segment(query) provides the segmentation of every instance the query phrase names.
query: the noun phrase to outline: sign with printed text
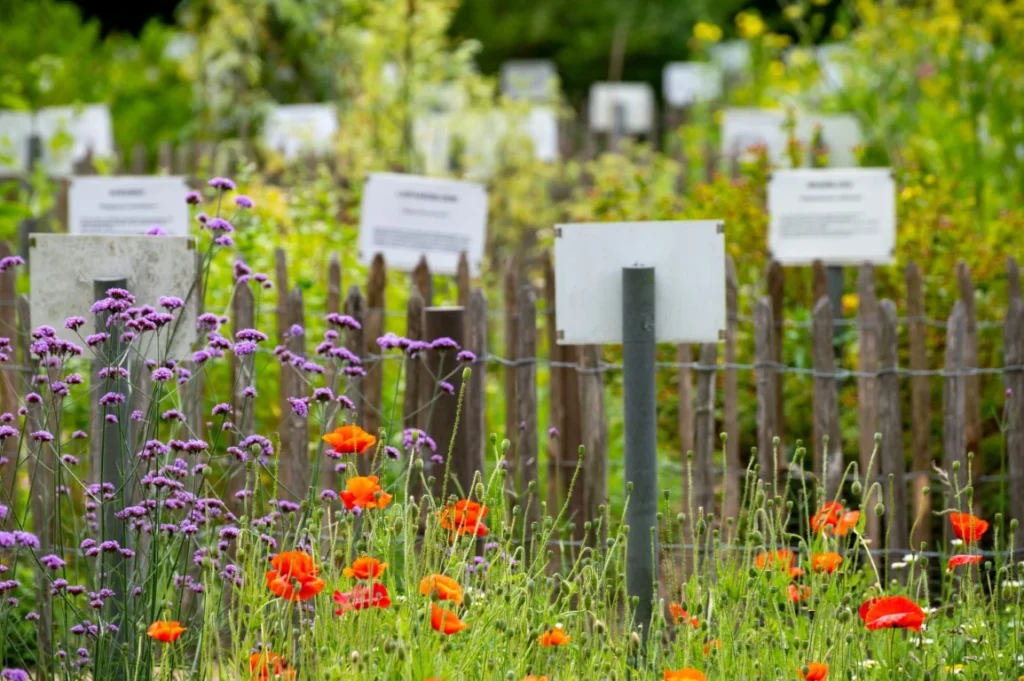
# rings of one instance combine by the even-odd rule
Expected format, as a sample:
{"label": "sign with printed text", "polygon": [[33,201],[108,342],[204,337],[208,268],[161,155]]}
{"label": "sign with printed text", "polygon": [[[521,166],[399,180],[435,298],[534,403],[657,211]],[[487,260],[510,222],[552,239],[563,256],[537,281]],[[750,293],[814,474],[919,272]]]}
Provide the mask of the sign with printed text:
{"label": "sign with printed text", "polygon": [[600,82],[591,86],[589,97],[589,126],[592,131],[604,133],[618,132],[622,134],[643,134],[651,132],[654,112],[654,92],[648,83]]}
{"label": "sign with printed text", "polygon": [[[83,316],[90,320],[90,309],[94,301],[94,281],[126,278],[128,290],[135,296],[137,305],[150,305],[159,309],[160,296],[176,296],[187,303],[173,313],[179,322],[157,336],[151,333],[143,334],[137,341],[139,354],[143,357],[165,356],[169,359],[180,359],[187,356],[196,337],[196,316],[195,287],[198,267],[194,241],[187,237],[112,236],[53,234],[37,233],[32,236],[30,244],[30,313],[33,324],[53,326],[60,338],[81,344],[81,340],[76,333],[65,328],[64,321],[71,316]],[[91,319],[85,333],[92,333],[95,323]]]}
{"label": "sign with printed text", "polygon": [[171,236],[189,236],[189,213],[185,198],[188,189],[184,177],[148,176],[79,176],[72,179],[68,194],[68,231],[73,234],[116,235],[143,235],[154,226],[158,226]]}
{"label": "sign with printed text", "polygon": [[657,342],[688,343],[717,342],[726,326],[726,301],[725,240],[723,222],[716,220],[691,221],[579,223],[556,226],[554,247],[556,306],[556,324],[559,344],[613,344],[622,342],[622,271],[624,267],[651,266],[655,271],[655,337]]}
{"label": "sign with printed text", "polygon": [[513,99],[522,99],[540,102],[550,102],[557,98],[557,72],[553,62],[546,60],[513,60],[502,64],[500,78],[502,93]]}
{"label": "sign with printed text", "polygon": [[264,143],[272,149],[281,153],[287,158],[292,159],[303,153],[312,153],[323,154],[329,151],[338,130],[337,108],[332,104],[302,104],[300,105],[279,105],[273,108],[265,121],[263,135]]}
{"label": "sign with printed text", "polygon": [[779,110],[748,108],[729,108],[722,111],[721,152],[725,158],[742,157],[750,153],[752,148],[760,146],[766,148],[770,160],[777,164],[784,160],[787,147],[787,136],[784,126],[786,119],[785,113]]}
{"label": "sign with printed text", "polygon": [[772,173],[768,188],[769,231],[768,246],[773,258],[785,265],[806,265],[817,259],[833,265],[864,263],[888,264],[893,261],[896,242],[896,207],[895,184],[890,168],[830,168],[781,170]]}
{"label": "sign with printed text", "polygon": [[372,173],[363,187],[359,240],[360,260],[368,264],[376,253],[382,253],[389,267],[404,271],[412,271],[422,256],[426,257],[431,270],[435,274],[455,275],[460,254],[465,250],[472,272],[479,273],[486,237],[487,209],[487,193],[482,185],[468,182],[392,173]]}
{"label": "sign with printed text", "polygon": [[713,64],[701,62],[674,62],[666,65],[663,71],[663,91],[665,99],[673,106],[680,107],[713,100],[722,95],[722,71]]}

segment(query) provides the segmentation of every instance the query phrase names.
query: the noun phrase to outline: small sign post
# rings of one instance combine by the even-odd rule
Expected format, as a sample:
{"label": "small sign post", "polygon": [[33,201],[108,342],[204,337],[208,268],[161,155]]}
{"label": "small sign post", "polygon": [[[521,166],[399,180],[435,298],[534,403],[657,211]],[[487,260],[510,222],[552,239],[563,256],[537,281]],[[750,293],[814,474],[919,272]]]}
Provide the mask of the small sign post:
{"label": "small sign post", "polygon": [[422,257],[426,257],[432,271],[437,274],[456,275],[460,254],[465,250],[473,272],[479,273],[486,236],[487,210],[487,193],[482,185],[469,182],[391,173],[374,173],[369,176],[364,186],[361,208],[359,244],[361,262],[369,264],[376,253],[382,253],[389,267],[411,272]]}
{"label": "small sign post", "polygon": [[570,224],[555,226],[556,327],[559,344],[590,345],[621,343],[623,348],[626,483],[628,492],[627,593],[635,601],[634,622],[646,637],[655,605],[658,556],[655,350],[657,342],[717,342],[726,326],[724,226],[719,220],[690,221]]}

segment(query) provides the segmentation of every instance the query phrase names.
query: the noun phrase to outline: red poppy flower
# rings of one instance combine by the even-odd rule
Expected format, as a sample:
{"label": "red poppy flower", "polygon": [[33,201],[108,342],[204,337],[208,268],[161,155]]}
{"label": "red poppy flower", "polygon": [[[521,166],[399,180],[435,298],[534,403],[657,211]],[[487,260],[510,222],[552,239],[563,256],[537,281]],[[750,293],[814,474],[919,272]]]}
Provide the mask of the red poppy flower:
{"label": "red poppy flower", "polygon": [[664,681],[705,681],[705,675],[701,672],[692,668],[685,668],[678,670],[664,670]]}
{"label": "red poppy flower", "polygon": [[818,532],[830,527],[835,527],[839,522],[843,514],[844,510],[843,506],[838,502],[833,501],[825,504],[813,515],[810,521],[811,527],[813,531]]}
{"label": "red poppy flower", "polygon": [[348,592],[334,591],[333,600],[340,606],[334,613],[339,616],[349,611],[357,611],[374,607],[385,609],[389,607],[391,603],[386,587],[381,582],[375,582],[370,586],[359,584]]}
{"label": "red poppy flower", "polygon": [[363,556],[354,560],[351,566],[343,569],[343,573],[346,577],[367,580],[379,578],[387,566],[387,563],[383,563],[378,559],[367,556]]}
{"label": "red poppy flower", "polygon": [[834,529],[836,536],[846,536],[847,533],[855,528],[860,518],[861,513],[857,510],[844,512]]}
{"label": "red poppy flower", "polygon": [[876,597],[867,600],[859,607],[858,611],[858,615],[862,621],[866,621],[866,616],[868,611],[881,597]]}
{"label": "red poppy flower", "polygon": [[460,605],[463,600],[463,591],[460,585],[452,578],[438,574],[432,574],[422,579],[420,583],[420,594],[428,596],[436,592],[439,600],[448,600]]}
{"label": "red poppy flower", "polygon": [[811,588],[805,585],[798,586],[792,583],[788,585],[787,592],[789,600],[795,603],[798,603],[809,598],[811,594]]}
{"label": "red poppy flower", "polygon": [[177,640],[186,629],[180,625],[179,621],[154,621],[147,630],[147,635],[156,640],[163,643],[171,643]]}
{"label": "red poppy flower", "polygon": [[755,563],[758,568],[762,570],[774,567],[787,571],[791,569],[795,557],[793,551],[786,549],[781,549],[774,552],[762,552],[755,557]]}
{"label": "red poppy flower", "polygon": [[906,628],[919,632],[926,616],[921,607],[906,597],[900,596],[889,596],[875,599],[862,616],[866,626],[870,630],[876,630],[884,628]]}
{"label": "red poppy flower", "polygon": [[824,681],[827,677],[829,668],[826,663],[811,662],[804,665],[807,669],[806,675],[802,668],[799,672],[800,677],[808,681]]}
{"label": "red poppy flower", "polygon": [[989,528],[989,522],[967,513],[951,513],[949,517],[953,528],[954,534],[966,544],[970,544],[979,540]]}
{"label": "red poppy flower", "polygon": [[451,532],[453,536],[458,535],[466,535],[485,536],[489,530],[482,522],[489,512],[487,507],[469,499],[463,499],[445,507],[440,513],[440,524],[442,528]]}
{"label": "red poppy flower", "polygon": [[982,562],[983,558],[981,555],[960,554],[952,556],[949,560],[947,571],[952,572],[957,567],[969,564],[977,564]]}
{"label": "red poppy flower", "polygon": [[703,652],[705,657],[707,657],[712,649],[720,649],[722,646],[722,642],[718,639],[711,639],[704,645]]}
{"label": "red poppy flower", "polygon": [[699,621],[697,617],[691,617],[685,609],[678,603],[673,602],[669,604],[669,612],[674,622],[682,621],[689,621],[692,627],[697,628],[699,625]]}
{"label": "red poppy flower", "polygon": [[253,653],[250,657],[250,669],[252,673],[249,681],[269,681],[273,679],[293,679],[295,674],[283,657],[276,653],[268,651]]}
{"label": "red poppy flower", "polygon": [[431,603],[431,625],[434,629],[447,635],[452,635],[467,628],[468,624],[459,619],[457,615],[451,611],[438,607],[435,603]]}
{"label": "red poppy flower", "polygon": [[377,476],[353,476],[346,481],[346,490],[340,492],[340,498],[347,509],[352,510],[357,507],[363,509],[384,508],[390,504],[392,496],[383,492]]}
{"label": "red poppy flower", "polygon": [[791,567],[789,570],[789,575],[791,579],[796,579],[805,575],[805,571],[801,568],[797,567]]}
{"label": "red poppy flower", "polygon": [[553,647],[565,645],[569,643],[571,639],[564,631],[561,627],[557,627],[545,632],[538,638],[538,643],[543,647]]}
{"label": "red poppy flower", "polygon": [[844,560],[838,553],[830,552],[828,553],[816,554],[812,556],[812,567],[815,571],[820,572],[833,573]]}
{"label": "red poppy flower", "polygon": [[323,440],[331,446],[337,454],[363,454],[376,443],[376,437],[368,433],[358,426],[354,425],[343,425],[334,431],[323,436]]}
{"label": "red poppy flower", "polygon": [[300,551],[287,551],[277,554],[271,561],[272,569],[266,573],[267,587],[275,595],[286,600],[297,601],[304,601],[314,597],[324,589],[326,583],[318,577],[318,569],[314,564],[312,556]]}

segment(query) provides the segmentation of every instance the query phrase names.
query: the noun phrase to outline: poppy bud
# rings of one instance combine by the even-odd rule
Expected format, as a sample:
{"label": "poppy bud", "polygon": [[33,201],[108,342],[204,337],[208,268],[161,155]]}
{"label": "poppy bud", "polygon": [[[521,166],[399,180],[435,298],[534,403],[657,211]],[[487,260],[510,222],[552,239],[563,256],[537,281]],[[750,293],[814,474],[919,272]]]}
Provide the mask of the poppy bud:
{"label": "poppy bud", "polygon": [[469,367],[465,367],[462,374],[463,381],[468,381],[472,373],[471,368]]}
{"label": "poppy bud", "polygon": [[973,487],[972,485],[968,485],[963,488],[963,494],[967,496],[967,497],[971,497],[973,493]]}
{"label": "poppy bud", "polygon": [[631,493],[633,490],[633,482],[629,481],[626,486],[627,490],[627,493]]}
{"label": "poppy bud", "polygon": [[753,530],[749,533],[748,537],[752,542],[756,544],[760,544],[763,540],[763,536],[759,530]]}
{"label": "poppy bud", "polygon": [[854,496],[860,496],[862,492],[862,484],[858,481],[854,481],[851,486],[851,491]]}
{"label": "poppy bud", "polygon": [[692,461],[694,458],[694,451],[689,449],[686,453],[686,457],[688,461]]}
{"label": "poppy bud", "polygon": [[791,499],[786,502],[786,506],[787,510],[792,511],[793,507],[794,507],[794,503]]}
{"label": "poppy bud", "polygon": [[489,441],[492,446],[496,446],[497,444],[497,434],[492,432],[489,437]]}
{"label": "poppy bud", "polygon": [[508,452],[511,446],[511,442],[507,439],[503,439],[501,443],[501,451],[503,455]]}
{"label": "poppy bud", "polygon": [[955,473],[959,472],[960,468],[960,461],[956,460],[954,460],[952,464],[952,469],[954,473]]}
{"label": "poppy bud", "polygon": [[875,506],[874,512],[876,516],[881,517],[884,513],[884,504],[880,502]]}
{"label": "poppy bud", "polygon": [[592,525],[591,521],[587,521],[585,522],[584,523],[584,531],[588,533],[592,530]]}
{"label": "poppy bud", "polygon": [[666,490],[663,490],[663,497],[667,502],[670,498],[670,492],[668,489],[664,489]]}
{"label": "poppy bud", "polygon": [[236,550],[236,557],[239,562],[246,560],[247,553],[246,549],[243,547],[238,547]]}
{"label": "poppy bud", "polygon": [[604,504],[600,504],[598,508],[598,514],[599,516],[603,516],[605,514],[606,510],[606,506]]}
{"label": "poppy bud", "polygon": [[993,565],[992,561],[988,560],[984,561],[984,566],[985,570],[991,572],[993,569]]}
{"label": "poppy bud", "polygon": [[358,665],[360,660],[360,656],[358,652],[354,650],[350,655],[350,660],[353,665]]}
{"label": "poppy bud", "polygon": [[616,541],[612,538],[610,537],[606,539],[606,547],[609,548],[613,547]]}
{"label": "poppy bud", "polygon": [[801,668],[801,676],[807,678],[805,677],[809,674],[810,670],[809,666],[805,665],[804,664]]}
{"label": "poppy bud", "polygon": [[481,499],[483,499],[485,493],[485,489],[483,483],[478,483],[476,486],[476,496]]}
{"label": "poppy bud", "polygon": [[696,531],[697,535],[703,535],[706,529],[706,522],[702,519],[697,522],[696,527]]}
{"label": "poppy bud", "polygon": [[320,648],[319,652],[322,657],[326,657],[329,653],[328,647],[324,646]]}
{"label": "poppy bud", "polygon": [[852,644],[853,642],[853,636],[850,632],[845,635],[845,641],[847,645]]}
{"label": "poppy bud", "polygon": [[676,517],[677,522],[681,524],[686,522],[686,514],[684,513],[678,513]]}
{"label": "poppy bud", "polygon": [[423,460],[420,458],[415,458],[413,465],[416,471],[421,472],[424,466]]}
{"label": "poppy bud", "polygon": [[531,480],[528,484],[528,491],[533,494],[536,490],[536,482],[535,480]]}
{"label": "poppy bud", "polygon": [[628,525],[623,525],[621,529],[621,533],[625,536],[629,536],[628,535],[630,531],[630,526]]}
{"label": "poppy bud", "polygon": [[506,673],[505,677],[506,681],[515,681],[516,677],[515,673],[512,671],[510,671]]}
{"label": "poppy bud", "polygon": [[722,431],[719,435],[720,439],[724,445],[728,440],[728,433],[724,431]]}
{"label": "poppy bud", "polygon": [[520,507],[518,504],[513,507],[512,511],[512,515],[517,517],[520,513]]}
{"label": "poppy bud", "polygon": [[636,648],[639,648],[641,642],[640,637],[637,632],[632,632],[630,639],[631,645]]}
{"label": "poppy bud", "polygon": [[396,654],[399,660],[404,660],[406,655],[406,651],[404,646],[400,645],[399,644]]}
{"label": "poppy bud", "polygon": [[1018,525],[1018,519],[1014,518],[1010,520],[1009,527],[1010,532],[1013,533],[1017,531]]}
{"label": "poppy bud", "polygon": [[606,627],[601,620],[596,620],[594,624],[594,629],[596,633],[601,634],[606,633]]}

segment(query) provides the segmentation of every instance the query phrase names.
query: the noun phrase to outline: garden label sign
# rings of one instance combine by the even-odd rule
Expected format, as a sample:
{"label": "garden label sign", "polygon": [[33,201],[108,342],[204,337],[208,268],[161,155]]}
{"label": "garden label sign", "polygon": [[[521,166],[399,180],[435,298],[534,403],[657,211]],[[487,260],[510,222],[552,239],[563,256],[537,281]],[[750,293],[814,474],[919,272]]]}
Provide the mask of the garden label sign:
{"label": "garden label sign", "polygon": [[482,185],[468,182],[392,173],[374,173],[369,175],[363,189],[359,240],[360,260],[368,264],[376,253],[381,253],[390,267],[411,272],[422,256],[426,257],[433,274],[456,274],[460,253],[466,250],[472,272],[479,273],[486,236],[487,208],[487,193]]}
{"label": "garden label sign", "polygon": [[[90,316],[95,281],[124,278],[138,305],[150,305],[158,309],[160,296],[177,296],[187,303],[173,314],[179,320],[170,350],[169,358],[184,358],[196,336],[196,309],[194,288],[197,276],[197,259],[193,240],[187,237],[113,236],[51,234],[38,233],[32,236],[30,244],[30,314],[34,326],[47,325],[53,327],[61,338],[80,344],[82,339],[64,327],[65,319],[74,316]],[[139,348],[143,356],[155,356],[156,346]],[[151,334],[147,334],[151,343],[156,339]],[[165,337],[161,331],[161,344]]]}
{"label": "garden label sign", "polygon": [[80,176],[72,179],[68,194],[68,231],[72,234],[122,235],[144,235],[151,227],[158,226],[171,236],[189,236],[189,216],[185,196],[188,190],[184,177],[134,176]]}
{"label": "garden label sign", "polygon": [[332,104],[302,104],[300,105],[278,105],[272,109],[265,122],[263,138],[266,145],[273,150],[281,152],[286,158],[294,158],[303,152],[323,152],[329,147],[338,131],[338,123],[336,107]]}
{"label": "garden label sign", "polygon": [[730,108],[723,111],[721,138],[721,151],[724,157],[729,158],[745,155],[755,144],[766,147],[770,159],[774,162],[782,162],[787,148],[787,136],[784,126],[786,117],[783,111],[751,108]]}
{"label": "garden label sign", "polygon": [[726,325],[725,298],[725,246],[722,222],[717,220],[558,224],[554,244],[556,296],[556,323],[559,344],[614,344],[622,342],[622,269],[639,265],[653,267],[655,271],[656,342],[684,343],[717,342]]}
{"label": "garden label sign", "polygon": [[666,65],[663,71],[663,90],[666,101],[674,107],[683,107],[716,99],[722,94],[722,71],[713,64],[702,62],[674,62]]}
{"label": "garden label sign", "polygon": [[553,62],[546,60],[512,60],[502,64],[500,77],[502,93],[513,99],[541,102],[550,102],[557,98],[557,72]]}
{"label": "garden label sign", "polygon": [[865,262],[882,265],[893,262],[896,240],[896,217],[895,184],[890,168],[830,168],[778,170],[771,175],[768,188],[769,231],[768,244],[772,257],[785,265],[806,265],[818,259],[829,265],[859,264]]}
{"label": "garden label sign", "polygon": [[[603,133],[640,134],[649,133],[652,128],[654,109],[654,94],[650,84],[644,83],[598,82],[591,87],[589,97],[589,126],[591,131]],[[616,119],[621,115],[621,129],[616,130]]]}
{"label": "garden label sign", "polygon": [[0,163],[0,171],[26,172],[28,168],[29,139],[34,134],[40,138],[41,156],[38,161],[49,174],[62,177],[72,174],[74,164],[88,158],[106,158],[114,155],[114,145],[112,119],[109,106],[102,104],[77,107],[67,106],[43,108],[35,112],[0,111],[0,152],[11,157],[11,164]]}

